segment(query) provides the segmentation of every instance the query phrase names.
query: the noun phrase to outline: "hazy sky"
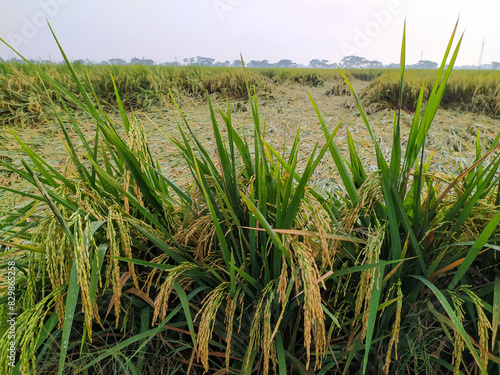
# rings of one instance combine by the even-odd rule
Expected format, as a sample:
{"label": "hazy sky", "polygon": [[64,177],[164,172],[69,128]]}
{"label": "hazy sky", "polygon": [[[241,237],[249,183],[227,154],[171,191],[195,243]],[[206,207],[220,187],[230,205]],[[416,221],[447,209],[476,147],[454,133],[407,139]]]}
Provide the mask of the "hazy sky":
{"label": "hazy sky", "polygon": [[[70,59],[86,58],[98,62],[112,58],[122,58],[128,61],[133,57],[148,58],[161,62],[198,56],[212,57],[219,61],[238,59],[241,50],[245,61],[266,59],[275,62],[281,59],[289,59],[306,65],[313,58],[325,59],[331,62],[339,62],[343,56],[353,54],[384,63],[398,62],[404,19],[407,19],[407,63],[417,63],[420,58],[440,62],[455,23],[460,15],[459,33],[466,32],[457,65],[478,64],[483,38],[486,42],[482,62],[500,61],[500,0],[306,0],[176,0],[0,0],[0,37],[9,42],[28,58],[60,60],[60,55],[45,23],[45,17],[49,20]],[[0,57],[5,59],[13,56],[9,49],[0,45]]]}

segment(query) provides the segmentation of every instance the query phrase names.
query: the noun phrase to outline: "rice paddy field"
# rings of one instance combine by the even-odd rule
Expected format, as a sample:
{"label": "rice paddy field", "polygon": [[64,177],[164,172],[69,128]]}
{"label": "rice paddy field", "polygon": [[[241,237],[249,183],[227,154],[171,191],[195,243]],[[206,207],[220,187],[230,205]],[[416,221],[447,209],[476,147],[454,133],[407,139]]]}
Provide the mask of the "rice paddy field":
{"label": "rice paddy field", "polygon": [[500,259],[500,71],[452,71],[456,56],[447,51],[448,64],[435,71],[403,70],[326,70],[119,66],[0,64],[0,373],[12,374],[500,374]]}

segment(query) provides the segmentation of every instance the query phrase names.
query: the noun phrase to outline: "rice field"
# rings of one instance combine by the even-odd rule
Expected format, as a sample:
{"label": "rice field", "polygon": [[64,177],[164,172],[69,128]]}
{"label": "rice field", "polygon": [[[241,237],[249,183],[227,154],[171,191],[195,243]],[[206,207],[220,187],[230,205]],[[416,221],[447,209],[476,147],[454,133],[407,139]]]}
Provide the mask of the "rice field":
{"label": "rice field", "polygon": [[[179,98],[197,99],[202,103],[207,93],[216,95],[223,99],[244,100],[247,96],[243,70],[236,68],[213,68],[190,66],[181,67],[163,66],[85,66],[77,63],[73,68],[82,78],[82,83],[87,91],[92,91],[101,104],[109,111],[117,111],[117,103],[111,76],[115,79],[125,110],[157,112],[171,104],[169,92],[173,93]],[[78,97],[78,89],[72,77],[64,65],[39,63],[35,65],[1,62],[0,67],[0,123],[4,125],[37,126],[50,122],[53,118],[51,100],[58,104],[57,91],[50,86],[46,86],[38,77],[37,68]],[[441,103],[442,107],[495,117],[500,113],[500,71],[454,71],[450,78]],[[308,89],[319,87],[325,89],[324,93],[329,96],[342,96],[350,93],[339,71],[332,69],[299,69],[256,68],[246,70],[249,83],[259,92],[259,97],[279,100],[286,92],[284,87],[296,84]],[[398,106],[399,84],[399,71],[390,69],[353,69],[345,72],[351,80],[370,82],[359,94],[365,105],[378,110],[385,108],[392,110]],[[409,70],[405,81],[403,109],[414,112],[420,87],[425,80],[424,98],[430,93],[435,72],[423,70]],[[79,110],[74,104],[68,103],[72,110]]]}
{"label": "rice field", "polygon": [[[441,102],[442,108],[451,108],[456,110],[476,113],[498,118],[500,111],[500,71],[485,71],[479,70],[477,71],[454,71],[449,80]],[[399,99],[400,78],[396,72],[387,72],[371,82],[363,96],[366,104],[393,109],[397,108]],[[404,94],[403,108],[410,111],[415,111],[415,105],[418,100],[419,88],[424,85],[424,97],[431,92],[435,72],[423,70],[410,70],[407,75],[403,90]]]}
{"label": "rice field", "polygon": [[498,75],[494,72],[453,72],[454,57],[450,54],[447,65],[435,71],[327,71],[323,70],[81,66],[32,64],[0,65],[0,259],[0,369],[6,374],[445,374],[494,374],[500,372],[498,327],[500,322],[500,129],[498,115]]}

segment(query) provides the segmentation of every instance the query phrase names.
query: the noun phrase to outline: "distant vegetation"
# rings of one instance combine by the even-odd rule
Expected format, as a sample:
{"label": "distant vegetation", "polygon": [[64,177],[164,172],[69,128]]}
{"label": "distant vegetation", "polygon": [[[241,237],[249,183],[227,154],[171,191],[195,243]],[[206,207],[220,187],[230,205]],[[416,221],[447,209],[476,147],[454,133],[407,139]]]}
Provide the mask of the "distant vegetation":
{"label": "distant vegetation", "polygon": [[[362,57],[352,55],[343,57],[339,63],[331,62],[328,60],[315,58],[310,61],[308,65],[300,64],[288,59],[282,59],[274,63],[267,60],[250,60],[245,62],[245,65],[250,68],[300,68],[323,69],[334,69],[339,66],[344,69],[368,69],[385,68],[390,69],[399,68],[399,63],[393,63],[385,65],[376,60],[368,60]],[[114,58],[98,62],[93,61],[86,59],[79,59],[72,62],[76,64],[89,65],[144,65],[151,66],[155,65],[160,66],[193,66],[216,67],[241,67],[241,60],[235,60],[231,61],[227,60],[222,62],[212,58],[199,56],[182,59],[182,63],[176,60],[169,62],[161,62],[157,63],[151,59],[133,57],[129,62],[121,58]],[[435,69],[439,66],[436,62],[425,60],[421,60],[415,64],[407,64],[405,68],[412,69]],[[500,62],[493,62],[490,64],[485,64],[479,67],[471,65],[455,68],[458,69],[466,69],[470,70],[479,69],[500,70]],[[11,62],[24,63],[22,59],[14,58],[8,61]],[[51,61],[43,61],[48,64],[55,63]],[[4,61],[0,57],[0,62]],[[38,61],[31,61],[35,63]]]}

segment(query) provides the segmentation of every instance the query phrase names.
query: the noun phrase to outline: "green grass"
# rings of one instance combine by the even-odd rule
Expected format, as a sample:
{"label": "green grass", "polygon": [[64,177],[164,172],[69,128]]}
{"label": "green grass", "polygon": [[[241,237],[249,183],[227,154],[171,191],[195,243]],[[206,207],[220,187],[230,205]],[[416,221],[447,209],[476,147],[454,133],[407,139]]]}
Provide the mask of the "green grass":
{"label": "green grass", "polygon": [[[461,42],[452,50],[455,31],[428,95],[420,91],[408,140],[400,139],[400,114],[407,92],[400,88],[398,109],[394,113],[393,137],[390,159],[386,161],[379,147],[375,127],[368,121],[358,96],[352,92],[376,150],[378,170],[368,174],[348,136],[350,155],[341,155],[334,140],[338,129],[328,129],[315,102],[310,99],[325,137],[307,156],[300,149],[300,128],[292,139],[290,153],[271,147],[259,106],[249,71],[241,70],[252,116],[253,142],[249,142],[234,129],[229,108],[214,108],[207,94],[216,149],[205,148],[180,111],[179,137],[170,137],[191,176],[191,184],[182,188],[167,178],[151,155],[141,122],[128,112],[118,75],[110,82],[122,122],[113,122],[85,79],[66,62],[74,87],[53,78],[42,66],[31,65],[52,93],[55,113],[67,145],[68,165],[62,172],[16,138],[25,155],[20,169],[5,161],[1,164],[36,189],[35,193],[16,192],[24,197],[23,204],[6,209],[0,221],[1,259],[15,262],[18,364],[12,373],[59,373],[195,374],[210,373],[249,374],[343,374],[472,373],[491,374],[499,372],[500,355],[496,337],[500,307],[498,274],[500,183],[499,135],[483,155],[478,139],[476,161],[455,178],[444,179],[435,175],[429,161],[423,159],[426,137],[444,94]],[[342,187],[329,194],[309,183],[319,162],[335,164]],[[5,292],[0,301],[0,368],[11,374],[7,362],[8,333],[6,323],[8,300]],[[75,107],[86,111],[96,124],[95,135],[86,139],[73,115]],[[63,121],[69,121],[80,143],[74,143]],[[404,67],[406,46],[403,38],[401,61]],[[76,152],[77,146],[85,149],[85,157]],[[399,79],[402,85],[406,74],[402,68]],[[350,79],[339,70],[351,90]],[[174,91],[169,99],[177,106]]]}

